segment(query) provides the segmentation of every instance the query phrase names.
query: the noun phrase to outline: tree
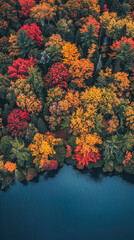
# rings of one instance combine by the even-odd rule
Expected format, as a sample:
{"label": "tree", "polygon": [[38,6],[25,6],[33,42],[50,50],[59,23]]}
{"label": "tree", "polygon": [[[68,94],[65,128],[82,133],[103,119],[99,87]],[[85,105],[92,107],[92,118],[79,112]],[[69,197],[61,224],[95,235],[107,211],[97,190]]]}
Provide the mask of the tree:
{"label": "tree", "polygon": [[2,52],[0,52],[0,73],[2,74],[6,74],[9,66],[11,65],[12,61],[11,57],[7,54]]}
{"label": "tree", "polygon": [[73,21],[71,19],[67,21],[67,20],[63,18],[64,19],[60,19],[57,23],[57,25],[56,23],[58,33],[61,35],[64,40],[68,41],[73,42],[74,38],[75,29],[73,23]]}
{"label": "tree", "polygon": [[19,140],[16,138],[12,141],[11,142],[12,147],[11,152],[11,158],[12,160],[16,160],[18,166],[23,167],[24,167],[27,162],[30,161],[30,151],[25,147],[25,143],[23,141]]}
{"label": "tree", "polygon": [[81,54],[79,53],[77,48],[75,44],[72,44],[68,42],[62,47],[62,51],[61,51],[63,55],[63,63],[66,64],[71,65],[71,63],[79,59],[79,58]]}
{"label": "tree", "polygon": [[[13,40],[15,41],[11,42],[11,50],[10,55],[16,55],[22,58],[27,58],[29,55],[30,50],[36,47],[35,46],[35,45],[32,39],[33,38],[28,38],[27,35],[27,31],[24,31],[23,28],[20,32],[19,30],[19,34],[15,36]],[[11,41],[12,41],[11,37],[10,40]]]}
{"label": "tree", "polygon": [[100,155],[101,157],[100,153],[96,153],[91,151],[92,152],[85,151],[83,154],[82,147],[81,145],[78,145],[75,150],[74,153],[75,151],[75,157],[78,162],[77,167],[77,168],[82,169],[85,167],[83,166],[88,166],[89,162],[93,162],[96,163],[99,159],[100,161]]}
{"label": "tree", "polygon": [[130,106],[126,107],[125,111],[125,115],[124,113],[126,120],[126,126],[129,127],[133,132],[134,130],[134,108]]}
{"label": "tree", "polygon": [[[123,36],[127,36],[129,38],[133,38],[134,36],[134,29],[133,22],[132,18],[127,16],[126,18],[122,18],[118,16],[117,17],[117,13],[112,13],[114,12],[108,13],[110,12],[104,12],[100,17],[100,22],[102,26],[102,27],[106,29],[106,35],[114,40],[121,40],[119,39]],[[119,12],[121,13],[121,9]]]}
{"label": "tree", "polygon": [[41,73],[38,68],[32,67],[30,67],[29,70],[29,75],[27,79],[27,82],[31,85],[33,86],[35,94],[36,94],[39,99],[39,100],[43,100],[43,84],[42,77]]}
{"label": "tree", "polygon": [[66,43],[66,41],[62,39],[63,38],[59,35],[61,34],[52,34],[52,36],[50,36],[48,41],[45,43],[45,47],[48,48],[54,45],[56,45],[56,47],[61,49]]}
{"label": "tree", "polygon": [[31,10],[30,17],[34,19],[35,21],[40,22],[43,27],[44,27],[45,21],[46,19],[48,22],[48,23],[55,17],[56,13],[56,11],[57,7],[52,5],[52,4],[45,2],[41,2],[40,4],[36,4],[36,6],[34,6]]}
{"label": "tree", "polygon": [[67,68],[66,67],[63,63],[56,63],[52,65],[48,72],[43,78],[44,86],[47,87],[53,87],[51,86],[62,87],[66,88],[68,87],[68,83],[70,79],[70,75]]}
{"label": "tree", "polygon": [[92,44],[96,44],[97,39],[96,36],[95,30],[92,24],[91,24],[87,26],[87,30],[89,31],[82,32],[81,35],[81,45],[83,50],[85,54],[85,56],[87,52],[89,47],[91,47]]}
{"label": "tree", "polygon": [[[19,78],[21,79],[16,80],[16,82],[11,82],[11,86],[8,90],[7,99],[10,99],[11,102],[12,96],[12,94],[14,99],[14,94],[16,99],[15,99],[17,106],[23,110],[25,109],[30,113],[35,113],[37,116],[42,110],[42,104],[40,100],[37,97],[34,91],[34,87],[36,87],[36,80],[34,83],[29,82],[31,78],[32,75],[31,75],[29,80],[27,79]],[[42,86],[38,85],[37,92],[38,93],[40,93],[41,87]]]}
{"label": "tree", "polygon": [[[97,136],[97,133],[92,133],[94,134],[82,134],[81,137],[77,137],[76,140],[76,144],[75,153],[81,152],[80,153],[80,155],[78,154],[80,158],[79,160],[83,160],[81,159],[82,157],[84,161],[85,160],[89,162],[89,161],[93,161],[95,162],[97,161],[97,157],[100,157],[98,145],[100,145],[102,144],[102,140],[101,137]],[[87,162],[84,162],[83,164],[86,163],[84,164],[88,165]],[[84,156],[85,158],[85,159],[83,158]],[[80,164],[81,166],[81,161]]]}
{"label": "tree", "polygon": [[82,58],[82,59],[74,61],[71,65],[69,69],[69,72],[73,79],[72,82],[74,82],[77,86],[77,87],[81,88],[83,87],[85,88],[86,86],[85,81],[89,79],[91,79],[94,69],[94,64],[88,59],[86,59]]}
{"label": "tree", "polygon": [[17,8],[19,7],[17,6],[18,4],[16,0],[1,0],[0,3],[0,35],[3,36],[4,34],[8,35],[10,31],[10,27],[11,28],[16,30],[20,25],[18,17]]}
{"label": "tree", "polygon": [[133,69],[133,65],[131,64],[133,64],[134,52],[134,41],[130,38],[122,37],[120,41],[113,42],[113,45],[110,47],[113,52],[111,53],[113,54],[109,54],[112,58],[120,62],[122,69],[123,69],[129,72],[130,71]]}
{"label": "tree", "polygon": [[100,26],[99,22],[94,18],[93,19],[90,15],[90,17],[88,17],[86,23],[82,25],[82,28],[80,30],[81,33],[87,32],[88,30],[88,26],[92,25],[93,29],[95,30],[95,34],[96,38],[98,37]]}
{"label": "tree", "polygon": [[81,106],[76,109],[76,113],[75,110],[70,117],[70,128],[72,129],[69,131],[73,133],[73,135],[77,136],[81,134],[87,134],[91,132],[95,127],[95,119],[97,115],[97,111],[96,107],[91,104],[88,104],[87,109],[85,109]]}
{"label": "tree", "polygon": [[4,169],[10,172],[11,173],[15,171],[16,167],[16,163],[13,163],[9,161],[7,161],[4,166]]}
{"label": "tree", "polygon": [[26,128],[28,124],[29,118],[30,120],[29,115],[26,111],[27,110],[22,111],[19,109],[14,109],[8,116],[7,125],[7,129],[10,133],[11,131],[11,136],[13,136],[17,137],[21,136],[23,137],[25,133]]}
{"label": "tree", "polygon": [[38,46],[41,46],[43,43],[43,39],[40,28],[38,27],[36,23],[32,23],[29,25],[27,24],[23,25],[17,33],[19,36],[20,32],[21,31],[23,30],[27,32],[27,38],[29,39],[31,38],[34,43]]}
{"label": "tree", "polygon": [[25,60],[21,58],[16,59],[18,60],[13,60],[13,62],[12,66],[10,66],[9,65],[7,74],[9,74],[13,81],[15,81],[20,78],[24,78],[27,77],[30,71],[29,70],[30,67],[34,67],[36,64],[36,58],[35,60],[32,56],[28,59],[30,60]]}
{"label": "tree", "polygon": [[19,12],[19,16],[20,18],[24,17],[28,17],[30,13],[32,8],[36,5],[36,2],[33,0],[19,0],[19,2],[21,6],[21,10]]}
{"label": "tree", "polygon": [[40,169],[43,170],[45,166],[43,165],[48,164],[50,166],[49,164],[51,163],[51,164],[55,162],[50,162],[54,160],[54,159],[56,152],[54,149],[54,146],[61,144],[62,140],[58,138],[54,138],[52,135],[44,134],[37,133],[34,137],[33,141],[28,147],[28,148],[31,152],[33,157],[34,157],[33,163],[35,164],[36,163],[38,164]]}
{"label": "tree", "polygon": [[17,36],[12,34],[11,33],[9,39],[9,43],[10,45],[8,49],[9,53],[9,54],[12,58],[17,57],[18,57],[19,53],[19,47],[17,45]]}
{"label": "tree", "polygon": [[5,99],[6,97],[7,91],[8,93],[8,88],[10,84],[10,80],[8,76],[6,75],[4,75],[0,74],[0,95],[2,99]]}

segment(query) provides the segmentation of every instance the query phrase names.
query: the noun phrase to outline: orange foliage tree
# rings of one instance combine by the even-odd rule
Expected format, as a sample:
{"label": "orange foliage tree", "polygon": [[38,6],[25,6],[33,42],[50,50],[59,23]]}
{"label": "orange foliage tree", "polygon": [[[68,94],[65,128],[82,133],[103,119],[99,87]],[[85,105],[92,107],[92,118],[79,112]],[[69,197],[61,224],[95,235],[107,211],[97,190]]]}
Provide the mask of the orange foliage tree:
{"label": "orange foliage tree", "polygon": [[78,60],[77,60],[72,63],[69,69],[69,73],[70,73],[73,79],[72,82],[76,83],[77,87],[81,88],[84,87],[84,88],[86,87],[85,80],[87,80],[92,77],[92,76],[94,69],[94,64],[88,59],[83,59],[85,58]]}
{"label": "orange foliage tree", "polygon": [[61,51],[63,55],[63,63],[66,64],[70,65],[75,61],[79,59],[80,55],[76,46],[76,44],[72,44],[69,42],[68,42],[62,47],[62,51]]}
{"label": "orange foliage tree", "polygon": [[9,161],[7,161],[4,166],[4,168],[10,172],[11,174],[16,168],[16,163],[13,163]]}

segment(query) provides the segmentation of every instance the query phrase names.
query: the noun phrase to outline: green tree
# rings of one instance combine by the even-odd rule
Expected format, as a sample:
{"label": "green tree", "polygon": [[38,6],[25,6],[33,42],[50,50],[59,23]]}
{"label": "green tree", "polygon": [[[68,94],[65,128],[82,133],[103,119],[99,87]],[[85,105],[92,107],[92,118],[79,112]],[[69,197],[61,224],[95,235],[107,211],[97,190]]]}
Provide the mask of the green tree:
{"label": "green tree", "polygon": [[92,44],[96,44],[96,41],[97,39],[95,34],[95,30],[93,26],[92,25],[91,23],[89,26],[87,26],[88,31],[82,32],[81,35],[81,46],[84,53],[87,53],[89,46],[90,48]]}
{"label": "green tree", "polygon": [[30,70],[29,75],[27,79],[29,83],[33,86],[34,90],[34,91],[39,99],[40,100],[42,101],[43,99],[43,85],[41,73],[38,68],[37,68],[32,67],[28,69]]}
{"label": "green tree", "polygon": [[28,149],[28,148],[25,147],[25,143],[23,141],[19,140],[16,137],[15,140],[11,141],[12,148],[11,151],[11,156],[10,156],[12,160],[16,160],[18,165],[21,167],[24,167],[25,165],[25,163],[30,161],[30,153]]}
{"label": "green tree", "polygon": [[34,48],[35,46],[34,42],[33,42],[32,38],[30,38],[28,39],[27,35],[27,31],[25,31],[22,29],[17,36],[17,42],[15,46],[12,47],[15,49],[19,49],[19,56],[22,58],[27,58],[29,55],[30,50]]}

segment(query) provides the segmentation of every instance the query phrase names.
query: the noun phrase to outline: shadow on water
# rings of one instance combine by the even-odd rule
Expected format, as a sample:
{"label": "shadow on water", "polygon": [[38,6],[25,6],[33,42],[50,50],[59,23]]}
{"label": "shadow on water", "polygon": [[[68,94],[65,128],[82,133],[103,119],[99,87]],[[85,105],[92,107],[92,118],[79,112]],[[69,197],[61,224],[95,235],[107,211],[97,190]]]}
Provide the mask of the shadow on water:
{"label": "shadow on water", "polygon": [[130,174],[130,175],[125,173],[121,175],[120,175],[123,180],[129,183],[134,184],[134,175]]}
{"label": "shadow on water", "polygon": [[102,170],[99,168],[93,169],[93,168],[89,170],[90,169],[87,169],[79,170],[74,167],[74,170],[78,171],[80,175],[85,175],[89,180],[92,179],[96,182],[101,182],[104,176],[102,173]]}
{"label": "shadow on water", "polygon": [[[130,175],[126,173],[122,172],[124,173],[111,172],[113,173],[103,173],[101,168],[96,168],[86,169],[80,170],[72,166],[73,171],[76,171],[77,174],[81,176],[85,176],[85,177],[88,181],[92,180],[99,183],[100,182],[104,179],[104,178],[109,177],[111,178],[116,176],[123,179],[125,181],[131,184],[134,184],[134,175]],[[50,179],[54,179],[62,170],[62,168],[67,168],[68,165],[65,164],[63,167],[60,167],[56,170],[50,171],[46,171],[39,173],[36,177],[31,180],[30,179],[30,184],[32,184],[32,185],[40,182],[41,176],[46,181]],[[15,181],[13,181],[11,185],[7,186],[6,188],[1,191],[6,192],[12,188],[13,185],[14,187],[16,183],[16,179]],[[28,186],[29,185],[29,181],[25,180],[20,183],[24,186]]]}
{"label": "shadow on water", "polygon": [[50,178],[53,179],[51,178],[55,178],[56,174],[57,176],[58,174],[62,168],[63,167],[61,167],[57,169],[49,172],[50,171],[46,171],[44,175],[44,179],[47,180]]}

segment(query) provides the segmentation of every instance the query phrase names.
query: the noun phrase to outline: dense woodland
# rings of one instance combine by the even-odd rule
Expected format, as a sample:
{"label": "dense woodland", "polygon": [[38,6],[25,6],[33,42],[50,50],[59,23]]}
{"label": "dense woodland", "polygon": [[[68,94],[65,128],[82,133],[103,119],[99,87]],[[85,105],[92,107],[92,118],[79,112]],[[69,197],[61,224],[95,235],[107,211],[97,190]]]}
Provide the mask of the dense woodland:
{"label": "dense woodland", "polygon": [[5,0],[0,0],[0,7],[0,185],[2,189],[10,185],[15,177],[20,181],[31,180],[41,172],[55,170],[67,163],[73,165],[80,170],[86,168],[102,168],[103,172],[126,172],[134,175],[134,59],[134,0],[128,0]]}

